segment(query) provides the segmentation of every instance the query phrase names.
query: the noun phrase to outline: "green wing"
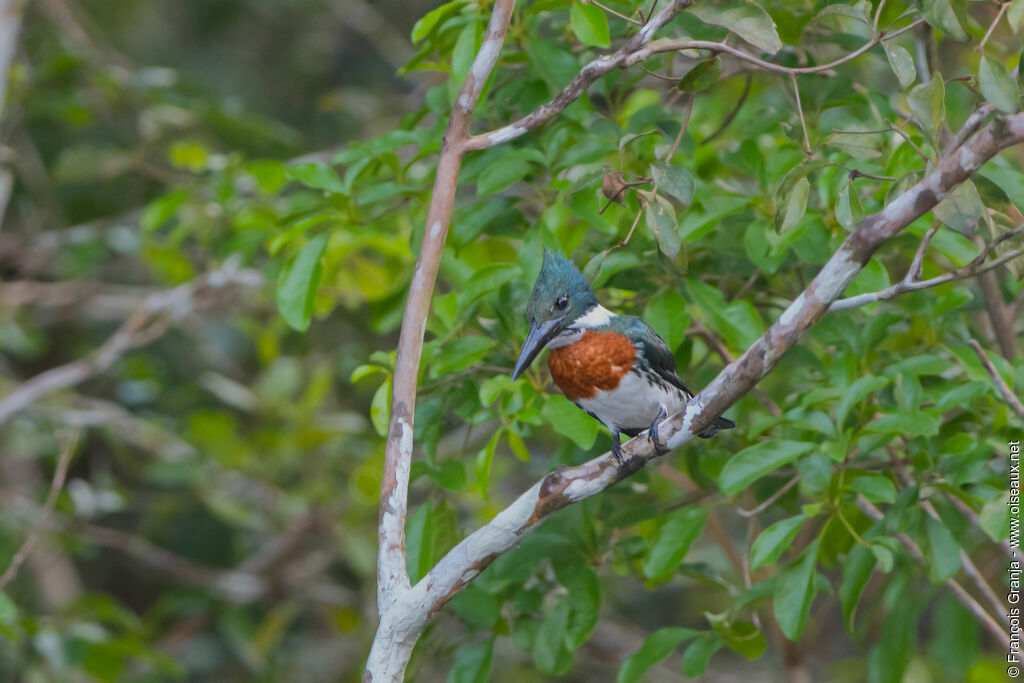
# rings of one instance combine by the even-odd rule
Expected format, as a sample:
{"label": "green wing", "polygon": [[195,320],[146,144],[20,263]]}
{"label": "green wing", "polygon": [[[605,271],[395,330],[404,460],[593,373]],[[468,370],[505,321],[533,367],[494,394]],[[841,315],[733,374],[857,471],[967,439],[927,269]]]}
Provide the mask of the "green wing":
{"label": "green wing", "polygon": [[686,387],[676,373],[676,365],[674,355],[663,338],[643,319],[633,316],[618,315],[610,321],[609,327],[626,335],[636,342],[643,344],[643,354],[649,367],[668,382],[682,390],[689,396],[693,396],[692,392]]}

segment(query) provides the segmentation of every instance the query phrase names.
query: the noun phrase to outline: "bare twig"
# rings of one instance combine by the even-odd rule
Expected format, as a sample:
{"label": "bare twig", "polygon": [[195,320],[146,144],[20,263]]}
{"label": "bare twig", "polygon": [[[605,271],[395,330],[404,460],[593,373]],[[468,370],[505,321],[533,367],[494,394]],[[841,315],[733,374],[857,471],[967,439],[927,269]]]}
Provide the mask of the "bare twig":
{"label": "bare twig", "polygon": [[556,116],[577,99],[598,78],[616,69],[628,67],[641,61],[652,53],[646,51],[654,35],[677,14],[690,4],[692,0],[672,0],[667,6],[651,17],[637,33],[612,54],[600,56],[583,67],[566,87],[554,98],[529,114],[512,123],[491,131],[469,137],[463,144],[463,151],[486,149],[516,138],[542,125]]}
{"label": "bare twig", "polygon": [[707,144],[719,136],[732,122],[738,114],[749,94],[752,83],[753,77],[752,73],[748,71],[745,75],[745,79],[743,91],[728,115],[724,118],[717,129],[700,142],[701,145]]}
{"label": "bare twig", "polygon": [[828,312],[845,310],[893,298],[902,294],[938,286],[946,283],[980,275],[1024,255],[1024,247],[1008,251],[992,261],[985,261],[996,245],[1024,231],[1024,225],[1007,232],[991,242],[983,249],[981,254],[965,266],[936,277],[924,281],[916,279],[920,273],[925,249],[937,229],[934,224],[929,230],[918,249],[907,275],[901,281],[882,290],[860,294],[833,302]]}
{"label": "bare twig", "polygon": [[204,293],[234,285],[253,287],[263,285],[262,275],[254,270],[239,270],[234,260],[230,260],[222,268],[209,272],[183,285],[147,296],[139,309],[128,318],[114,334],[88,357],[45,371],[26,381],[0,400],[0,425],[37,400],[56,391],[74,386],[106,370],[125,354],[160,337],[172,324],[176,323],[201,306],[201,298]]}
{"label": "bare twig", "polygon": [[980,344],[975,339],[971,339],[970,343],[986,371],[1002,395],[1007,404],[1023,421],[1024,419],[1024,405],[1021,401],[1012,391],[1000,375]]}
{"label": "bare twig", "polygon": [[797,79],[795,74],[789,74],[793,90],[798,114],[802,130],[804,143],[803,148],[805,154],[810,155],[812,151],[805,119],[802,106]]}
{"label": "bare twig", "polygon": [[624,15],[602,4],[596,0],[590,0],[590,4],[593,4],[607,13],[638,26],[642,26],[643,22]]}
{"label": "bare twig", "polygon": [[995,28],[998,24],[1003,15],[1010,6],[1011,2],[1007,1],[999,4],[999,8],[995,17],[981,40],[974,50],[983,53],[984,47]]}
{"label": "bare twig", "polygon": [[0,578],[0,593],[15,578],[21,566],[31,553],[40,533],[46,525],[56,503],[57,498],[63,486],[71,459],[77,447],[79,432],[76,430],[60,452],[48,495],[22,544],[13,556],[9,565]]}
{"label": "bare twig", "polygon": [[[957,599],[989,632],[1008,652],[1010,647],[1010,639],[1005,629],[954,579],[950,578],[945,581],[945,585],[952,591]],[[925,563],[924,555],[919,546],[906,533],[897,533],[896,537],[918,563]],[[862,496],[858,494],[857,505],[862,512],[875,521],[881,521],[884,517],[883,513]]]}
{"label": "bare twig", "polygon": [[737,511],[742,517],[749,518],[755,517],[774,503],[783,495],[800,481],[802,475],[796,474],[778,490],[767,499],[753,509],[747,510],[737,507]]}

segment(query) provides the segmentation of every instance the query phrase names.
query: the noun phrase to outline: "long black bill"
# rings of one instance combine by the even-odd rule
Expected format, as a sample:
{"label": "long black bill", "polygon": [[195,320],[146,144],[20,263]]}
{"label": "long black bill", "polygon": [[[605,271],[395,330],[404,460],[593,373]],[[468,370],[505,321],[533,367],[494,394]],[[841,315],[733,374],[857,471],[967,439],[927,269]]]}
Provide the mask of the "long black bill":
{"label": "long black bill", "polygon": [[558,326],[562,319],[556,319],[532,325],[529,333],[524,343],[512,374],[513,381],[518,378],[546,345],[558,332]]}

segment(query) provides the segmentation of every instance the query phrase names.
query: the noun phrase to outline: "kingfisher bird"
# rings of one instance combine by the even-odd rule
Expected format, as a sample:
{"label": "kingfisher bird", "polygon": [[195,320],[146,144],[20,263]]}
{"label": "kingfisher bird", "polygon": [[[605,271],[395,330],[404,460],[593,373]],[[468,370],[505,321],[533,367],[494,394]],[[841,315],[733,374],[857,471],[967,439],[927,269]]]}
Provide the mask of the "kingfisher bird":
{"label": "kingfisher bird", "polygon": [[[676,374],[674,355],[663,338],[642,318],[614,313],[602,306],[576,267],[560,254],[545,248],[542,266],[526,307],[526,315],[530,329],[512,373],[513,380],[519,377],[545,347],[549,349],[548,364],[554,382],[566,397],[610,430],[612,438],[612,453],[619,465],[623,464],[620,434],[634,437],[646,430],[652,443],[659,449],[658,424],[668,415],[680,411],[694,395]],[[735,422],[718,416],[698,437],[710,438],[722,430],[735,427]]]}

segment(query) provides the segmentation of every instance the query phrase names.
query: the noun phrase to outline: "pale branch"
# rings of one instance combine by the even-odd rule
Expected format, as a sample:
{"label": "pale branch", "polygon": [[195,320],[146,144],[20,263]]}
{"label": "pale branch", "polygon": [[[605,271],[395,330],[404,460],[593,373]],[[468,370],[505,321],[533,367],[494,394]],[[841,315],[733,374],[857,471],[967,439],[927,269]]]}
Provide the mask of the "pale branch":
{"label": "pale branch", "polygon": [[[1006,631],[955,579],[951,578],[945,581],[945,585],[951,590],[956,598],[985,628],[1003,647],[1006,651],[1010,652],[1010,640]],[[919,546],[906,533],[897,533],[896,537],[919,564],[924,565],[927,561]],[[881,511],[859,494],[856,505],[864,514],[875,521],[881,521],[884,517]]]}
{"label": "pale branch", "polygon": [[[961,548],[960,553],[962,567],[992,608],[994,612],[1006,626],[1010,626],[1010,619],[1004,608],[1003,604],[993,589],[985,579],[966,551]],[[922,500],[917,504],[933,519],[941,522],[940,516],[932,503],[927,500]]]}
{"label": "pale branch", "polygon": [[[981,528],[981,524],[979,514],[969,505],[951,492],[942,490],[946,497],[964,516],[968,518],[975,527]],[[1007,556],[1013,558],[1014,552],[1007,540],[1002,540],[998,543]]]}
{"label": "pale branch", "polygon": [[725,53],[760,68],[792,76],[825,72],[856,58],[882,42],[896,37],[922,23],[924,19],[918,19],[907,26],[889,33],[881,32],[855,51],[824,65],[798,68],[786,67],[768,62],[724,42],[683,39],[667,39],[652,40],[655,33],[676,14],[691,3],[687,1],[671,3],[657,14],[635,35],[614,53],[599,57],[585,65],[565,88],[553,99],[516,121],[488,132],[471,136],[465,143],[464,150],[478,150],[490,148],[521,136],[549,121],[573,103],[595,80],[615,69],[629,67],[658,53],[699,49]]}
{"label": "pale branch", "polygon": [[898,36],[924,22],[924,19],[917,19],[909,25],[891,32],[882,32],[857,49],[828,63],[810,67],[787,67],[766,61],[724,42],[693,40],[684,38],[672,39],[662,39],[653,41],[645,48],[636,52],[631,63],[644,59],[654,54],[666,52],[692,50],[707,50],[724,53],[765,70],[793,76],[826,72],[855,59],[877,45]]}
{"label": "pale branch", "polygon": [[654,35],[681,11],[691,4],[692,0],[670,0],[667,6],[660,10],[645,23],[641,29],[613,53],[601,56],[586,64],[558,95],[529,114],[514,122],[488,132],[470,136],[463,144],[463,151],[480,150],[490,148],[516,138],[543,125],[559,114],[580,97],[585,90],[597,79],[616,69],[631,66],[645,58],[639,56],[650,43]]}
{"label": "pale branch", "polygon": [[[877,302],[891,299],[902,294],[938,286],[950,282],[977,276],[1018,258],[1024,255],[1024,247],[1011,250],[990,261],[986,260],[996,245],[1011,237],[1024,232],[1024,224],[1006,233],[989,243],[979,256],[963,267],[926,280],[919,280],[924,252],[920,247],[904,279],[882,290],[860,294],[832,302],[828,312],[842,311]],[[935,231],[934,225],[922,240],[921,247],[926,247]]]}
{"label": "pale branch", "polygon": [[412,456],[416,388],[426,324],[437,273],[452,214],[465,141],[469,136],[473,110],[500,54],[514,8],[514,0],[497,0],[480,48],[461,86],[448,121],[441,148],[421,247],[410,286],[401,328],[393,377],[389,427],[381,489],[378,529],[377,610],[382,616],[367,663],[364,680],[401,681],[415,641],[414,634],[388,630],[383,617],[401,594],[407,592],[410,583],[406,567],[405,530],[408,505],[408,488]]}
{"label": "pale branch", "polygon": [[633,439],[622,447],[625,464],[618,467],[609,452],[577,467],[561,467],[547,475],[482,527],[470,534],[445,555],[418,583],[399,594],[396,601],[382,613],[377,640],[386,632],[388,643],[411,647],[428,621],[495,559],[518,544],[553,512],[597,494],[644,467],[651,460],[686,443],[756,385],[809,328],[815,325],[881,246],[929,210],[1001,150],[1024,141],[1024,114],[998,117],[956,149],[947,154],[917,183],[880,211],[862,220],[802,294],[783,312],[775,323],[736,361],[728,365],[705,389],[690,400],[683,411],[664,420],[658,428],[667,450],[657,448],[646,438]]}
{"label": "pale branch", "polygon": [[205,294],[231,286],[257,287],[263,285],[263,276],[256,271],[240,269],[232,259],[219,269],[211,271],[177,287],[151,294],[144,299],[141,306],[127,319],[113,335],[87,357],[45,371],[20,384],[12,391],[0,399],[0,426],[34,402],[56,391],[74,386],[108,369],[125,354],[158,338],[170,327],[203,305],[202,299]]}
{"label": "pale branch", "polygon": [[988,357],[981,345],[975,339],[971,339],[970,343],[978,357],[984,368],[989,375],[1009,407],[1019,416],[1021,420],[1024,420],[1024,405],[1021,401],[1013,392],[998,372],[991,360]]}
{"label": "pale branch", "polygon": [[21,566],[29,556],[41,532],[53,511],[58,496],[64,484],[71,459],[77,447],[79,433],[76,429],[59,454],[49,492],[45,501],[23,542],[12,558],[9,565],[0,577],[0,592],[3,592],[9,583],[14,580]]}

